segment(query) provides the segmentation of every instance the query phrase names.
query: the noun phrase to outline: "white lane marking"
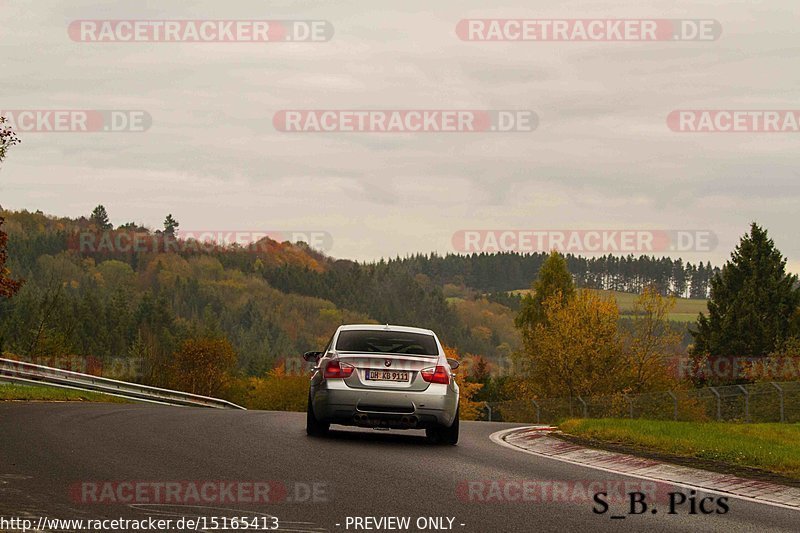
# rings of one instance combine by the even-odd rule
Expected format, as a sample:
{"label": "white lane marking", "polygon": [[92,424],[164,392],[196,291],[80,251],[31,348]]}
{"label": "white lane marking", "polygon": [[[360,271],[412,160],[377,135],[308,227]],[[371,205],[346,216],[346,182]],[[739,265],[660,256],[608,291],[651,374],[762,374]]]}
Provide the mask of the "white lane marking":
{"label": "white lane marking", "polygon": [[563,462],[575,465],[607,472],[623,476],[631,477],[668,484],[684,488],[699,490],[705,493],[725,496],[754,503],[768,505],[796,511],[800,511],[797,507],[770,501],[704,487],[640,474],[625,472],[559,457],[536,452],[513,445],[505,441],[503,437],[509,433],[518,431],[550,427],[548,426],[525,426],[498,431],[490,435],[490,440],[499,445],[518,451],[544,458]]}

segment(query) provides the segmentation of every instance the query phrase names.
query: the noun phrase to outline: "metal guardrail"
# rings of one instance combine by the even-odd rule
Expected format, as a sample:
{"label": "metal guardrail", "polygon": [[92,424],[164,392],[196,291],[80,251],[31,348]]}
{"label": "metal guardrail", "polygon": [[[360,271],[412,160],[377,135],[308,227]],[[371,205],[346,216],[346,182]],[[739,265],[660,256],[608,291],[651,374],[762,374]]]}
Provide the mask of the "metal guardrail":
{"label": "metal guardrail", "polygon": [[239,409],[245,408],[225,400],[178,391],[121,381],[97,376],[24,362],[0,358],[0,381],[10,381],[31,384],[43,384],[56,387],[102,393],[138,401],[168,405]]}

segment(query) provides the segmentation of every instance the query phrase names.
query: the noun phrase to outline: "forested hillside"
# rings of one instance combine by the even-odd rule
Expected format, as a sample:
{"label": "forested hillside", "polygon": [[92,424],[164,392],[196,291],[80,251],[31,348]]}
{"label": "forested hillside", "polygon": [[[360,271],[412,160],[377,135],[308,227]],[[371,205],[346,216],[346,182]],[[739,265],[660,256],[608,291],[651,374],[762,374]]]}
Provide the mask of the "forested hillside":
{"label": "forested hillside", "polygon": [[[463,353],[480,354],[491,360],[507,356],[520,347],[519,333],[512,325],[520,300],[505,291],[530,287],[545,255],[479,254],[468,256],[421,255],[366,264],[329,258],[301,243],[277,242],[265,237],[254,250],[238,246],[205,248],[181,245],[170,249],[178,222],[168,215],[164,229],[152,230],[128,223],[113,228],[104,209],[98,209],[90,216],[73,219],[48,216],[41,213],[0,211],[8,235],[9,267],[15,276],[27,280],[15,298],[0,300],[0,349],[29,359],[75,355],[106,361],[119,357],[139,361],[144,377],[170,358],[182,341],[195,338],[226,338],[237,354],[239,370],[249,375],[260,375],[285,360],[322,345],[338,324],[357,322],[397,323],[429,327],[439,332],[443,340]],[[587,258],[566,256],[578,286],[634,291],[651,282],[664,292],[705,295],[711,265],[688,265],[666,258]],[[116,238],[134,233],[159,244],[138,252],[99,247],[88,251],[74,244],[87,235]]]}

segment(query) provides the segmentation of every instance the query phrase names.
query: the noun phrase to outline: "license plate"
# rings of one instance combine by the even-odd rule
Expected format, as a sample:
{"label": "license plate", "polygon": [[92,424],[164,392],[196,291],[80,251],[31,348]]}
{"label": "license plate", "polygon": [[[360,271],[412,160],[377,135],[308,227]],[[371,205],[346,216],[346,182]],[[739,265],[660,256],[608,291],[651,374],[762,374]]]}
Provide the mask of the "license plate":
{"label": "license plate", "polygon": [[409,381],[409,371],[397,371],[375,370],[369,370],[365,372],[366,380],[381,381],[392,381],[405,382]]}

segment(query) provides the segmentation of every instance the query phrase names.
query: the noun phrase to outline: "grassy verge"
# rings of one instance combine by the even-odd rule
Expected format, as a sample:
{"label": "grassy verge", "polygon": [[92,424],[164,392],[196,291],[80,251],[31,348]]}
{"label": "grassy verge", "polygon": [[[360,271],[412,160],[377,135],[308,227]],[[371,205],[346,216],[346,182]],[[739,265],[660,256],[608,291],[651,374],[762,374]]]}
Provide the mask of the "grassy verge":
{"label": "grassy verge", "polygon": [[27,385],[0,383],[0,401],[18,400],[31,401],[79,401],[98,402],[129,403],[125,399],[114,396],[91,392],[35,385]]}
{"label": "grassy verge", "polygon": [[565,433],[611,444],[619,444],[658,453],[724,463],[742,467],[756,468],[800,480],[800,424],[786,424],[768,423],[762,424],[708,423],[617,419],[577,420],[565,421],[560,427]]}

